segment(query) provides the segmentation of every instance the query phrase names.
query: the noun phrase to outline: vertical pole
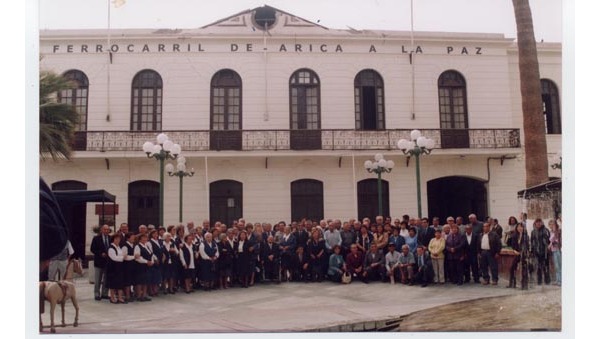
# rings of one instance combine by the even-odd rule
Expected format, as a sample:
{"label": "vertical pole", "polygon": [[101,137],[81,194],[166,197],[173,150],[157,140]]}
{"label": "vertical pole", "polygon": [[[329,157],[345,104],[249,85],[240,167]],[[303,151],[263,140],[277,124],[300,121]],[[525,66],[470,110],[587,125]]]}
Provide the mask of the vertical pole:
{"label": "vertical pole", "polygon": [[183,196],[182,192],[183,188],[183,184],[182,186],[183,180],[183,172],[179,172],[178,174],[179,178],[179,222],[182,223],[182,212]]}
{"label": "vertical pole", "polygon": [[417,199],[418,215],[419,219],[422,218],[421,197],[421,193],[420,172],[420,153],[416,153],[415,155],[416,161],[416,172],[417,192]]}
{"label": "vertical pole", "polygon": [[163,207],[164,209],[164,165],[165,155],[164,151],[161,150],[160,155],[159,153],[160,168],[159,197],[159,225],[157,226],[162,226],[164,225],[163,220],[164,216],[163,211],[164,213]]}
{"label": "vertical pole", "polygon": [[382,216],[383,216],[382,203],[382,192],[381,173],[381,169],[378,168],[377,172],[378,176],[378,201],[379,215]]}

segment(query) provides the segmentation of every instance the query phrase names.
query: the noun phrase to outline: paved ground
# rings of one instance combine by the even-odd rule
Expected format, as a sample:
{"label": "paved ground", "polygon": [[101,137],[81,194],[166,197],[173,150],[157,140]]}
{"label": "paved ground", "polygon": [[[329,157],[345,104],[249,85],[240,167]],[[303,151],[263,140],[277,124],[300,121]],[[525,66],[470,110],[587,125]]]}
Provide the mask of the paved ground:
{"label": "paved ground", "polygon": [[[535,293],[515,291],[514,295],[473,300],[455,303],[414,313],[402,318],[396,331],[407,332],[430,331],[441,331],[445,332],[460,331],[560,331],[562,318],[561,295],[560,288],[537,288]],[[452,314],[451,321],[444,322],[424,323],[422,319],[432,319],[441,314]]]}
{"label": "paved ground", "polygon": [[[277,332],[310,331],[325,328],[337,328],[348,332],[353,327],[340,327],[344,325],[403,318],[402,331],[412,313],[436,307],[465,301],[514,294],[516,290],[504,288],[506,283],[501,280],[498,286],[487,286],[468,284],[461,286],[447,285],[422,288],[418,286],[393,285],[376,282],[367,285],[361,282],[354,282],[349,285],[334,284],[330,282],[307,283],[260,284],[247,289],[237,288],[208,292],[200,291],[190,294],[180,294],[155,297],[151,302],[123,304],[110,304],[107,300],[97,301],[93,300],[93,286],[85,276],[75,280],[80,308],[79,327],[57,327],[57,333],[188,333],[211,332]],[[525,295],[551,295],[550,307],[560,306],[560,289],[553,286],[542,286],[522,294]],[[494,306],[490,311],[502,313],[510,321],[523,315],[509,308],[499,309],[497,302],[487,300],[482,303]],[[75,311],[69,301],[66,306],[66,322],[72,324]],[[50,332],[47,326],[50,322],[49,307],[42,317],[45,333]],[[537,298],[538,307],[549,300]],[[60,323],[60,308],[55,313],[55,319]],[[440,330],[432,328],[420,327],[413,330]],[[465,305],[458,304],[459,308],[465,309]],[[372,329],[364,326],[358,329]],[[482,327],[476,330],[487,330]]]}

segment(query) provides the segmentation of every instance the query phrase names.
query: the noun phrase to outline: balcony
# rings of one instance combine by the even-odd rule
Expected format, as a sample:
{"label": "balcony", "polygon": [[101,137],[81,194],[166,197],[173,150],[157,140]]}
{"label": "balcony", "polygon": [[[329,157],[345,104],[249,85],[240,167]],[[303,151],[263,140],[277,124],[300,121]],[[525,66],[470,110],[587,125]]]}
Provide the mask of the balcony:
{"label": "balcony", "polygon": [[[373,131],[341,130],[343,129],[303,131],[293,130],[262,130],[216,131],[201,130],[191,131],[164,131],[174,142],[179,143],[184,151],[225,151],[229,150],[242,151],[313,150],[395,150],[397,141],[401,139],[410,139],[410,129]],[[425,136],[435,140],[437,149],[487,149],[520,148],[520,129],[478,129],[458,130],[422,129],[421,133]],[[158,132],[122,131],[88,131],[78,133],[79,142],[75,143],[74,151],[98,151],[102,152],[117,151],[141,151],[143,143],[150,140],[154,140]]]}

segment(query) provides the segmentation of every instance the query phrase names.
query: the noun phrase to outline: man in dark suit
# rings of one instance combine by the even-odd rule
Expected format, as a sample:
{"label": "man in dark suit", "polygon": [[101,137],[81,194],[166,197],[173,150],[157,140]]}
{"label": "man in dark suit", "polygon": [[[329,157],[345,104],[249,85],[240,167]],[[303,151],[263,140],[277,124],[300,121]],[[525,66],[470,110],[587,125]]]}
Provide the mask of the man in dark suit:
{"label": "man in dark suit", "polygon": [[385,276],[385,258],[383,252],[379,250],[376,243],[372,243],[370,247],[370,251],[365,255],[364,264],[364,270],[362,274],[363,278],[363,281],[368,283],[369,280],[379,280],[383,281]]}
{"label": "man in dark suit", "polygon": [[465,256],[464,253],[465,240],[464,236],[459,233],[458,225],[451,223],[451,230],[446,240],[446,257],[448,260],[448,280],[458,285],[462,285],[464,272],[463,265]]}
{"label": "man in dark suit", "polygon": [[307,243],[310,237],[309,233],[306,230],[305,221],[303,221],[298,223],[298,228],[293,234],[296,239],[297,248],[298,247],[304,247],[304,248],[306,252],[306,249]]}
{"label": "man in dark suit", "polygon": [[434,238],[435,236],[435,229],[431,226],[429,226],[429,218],[425,217],[421,219],[421,229],[419,233],[418,234],[418,243],[423,246],[427,247],[429,244],[430,240]]}
{"label": "man in dark suit", "polygon": [[107,254],[110,243],[109,235],[110,231],[109,226],[105,224],[101,228],[100,233],[92,239],[90,250],[94,255],[94,290],[95,300],[108,299],[108,289],[106,283],[106,269],[108,258]]}
{"label": "man in dark suit", "polygon": [[310,272],[309,256],[307,254],[304,250],[304,247],[298,246],[294,255],[292,255],[291,260],[292,279],[295,281],[301,281],[308,282],[308,276]]}
{"label": "man in dark suit", "polygon": [[497,233],[490,231],[491,227],[489,223],[484,223],[483,228],[483,234],[479,237],[478,246],[478,250],[480,258],[482,276],[484,280],[482,284],[487,286],[490,282],[490,277],[489,270],[491,270],[492,281],[492,285],[497,285],[498,281],[498,266],[497,261],[502,246],[500,238]]}
{"label": "man in dark suit", "polygon": [[416,267],[415,282],[421,284],[421,287],[425,287],[433,281],[433,276],[434,274],[431,259],[429,255],[425,250],[425,246],[417,246],[417,254],[415,259],[416,263],[415,262]]}
{"label": "man in dark suit", "polygon": [[261,252],[260,256],[262,265],[264,268],[264,279],[275,280],[279,283],[280,282],[279,271],[279,262],[280,258],[279,251],[279,246],[274,243],[274,239],[273,235],[269,235],[265,243],[261,247]]}
{"label": "man in dark suit", "polygon": [[465,228],[465,234],[464,234],[466,242],[465,247],[465,255],[466,253],[464,268],[464,279],[467,284],[472,276],[474,283],[479,283],[480,279],[479,265],[478,260],[478,249],[479,237],[473,233],[472,225],[468,224]]}

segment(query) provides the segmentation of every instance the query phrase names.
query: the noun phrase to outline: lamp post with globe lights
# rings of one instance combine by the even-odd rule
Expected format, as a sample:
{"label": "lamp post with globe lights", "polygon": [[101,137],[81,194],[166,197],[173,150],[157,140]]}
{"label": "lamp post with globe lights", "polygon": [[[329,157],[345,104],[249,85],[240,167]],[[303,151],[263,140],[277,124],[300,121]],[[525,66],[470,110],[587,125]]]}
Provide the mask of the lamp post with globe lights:
{"label": "lamp post with globe lights", "polygon": [[164,164],[165,160],[176,159],[181,152],[181,146],[178,144],[174,144],[165,133],[159,133],[156,138],[157,142],[155,143],[148,141],[143,144],[143,150],[146,154],[148,158],[154,158],[159,161],[160,174],[159,189],[159,226],[164,226]]}
{"label": "lamp post with globe lights", "polygon": [[417,197],[418,217],[422,218],[421,195],[420,170],[420,156],[424,154],[429,154],[435,146],[435,140],[422,136],[419,130],[413,130],[410,134],[411,140],[402,139],[398,141],[397,146],[404,154],[410,156],[408,157],[414,156],[416,160],[416,170],[417,192]]}
{"label": "lamp post with globe lights", "polygon": [[556,170],[557,169],[561,171],[562,173],[562,157],[561,153],[557,153],[553,158],[551,166],[551,168]]}
{"label": "lamp post with globe lights", "polygon": [[165,166],[165,170],[167,171],[168,175],[172,177],[175,176],[179,177],[179,221],[181,224],[182,220],[183,190],[183,178],[188,176],[191,177],[193,176],[195,172],[193,168],[188,173],[186,166],[186,161],[185,157],[181,156],[177,158],[176,172],[173,164],[169,163]]}
{"label": "lamp post with globe lights", "polygon": [[382,187],[381,178],[382,173],[390,173],[395,165],[392,160],[385,160],[383,155],[378,152],[375,156],[375,161],[367,160],[364,164],[365,169],[370,173],[376,173],[378,176],[378,203],[379,215],[383,217]]}

